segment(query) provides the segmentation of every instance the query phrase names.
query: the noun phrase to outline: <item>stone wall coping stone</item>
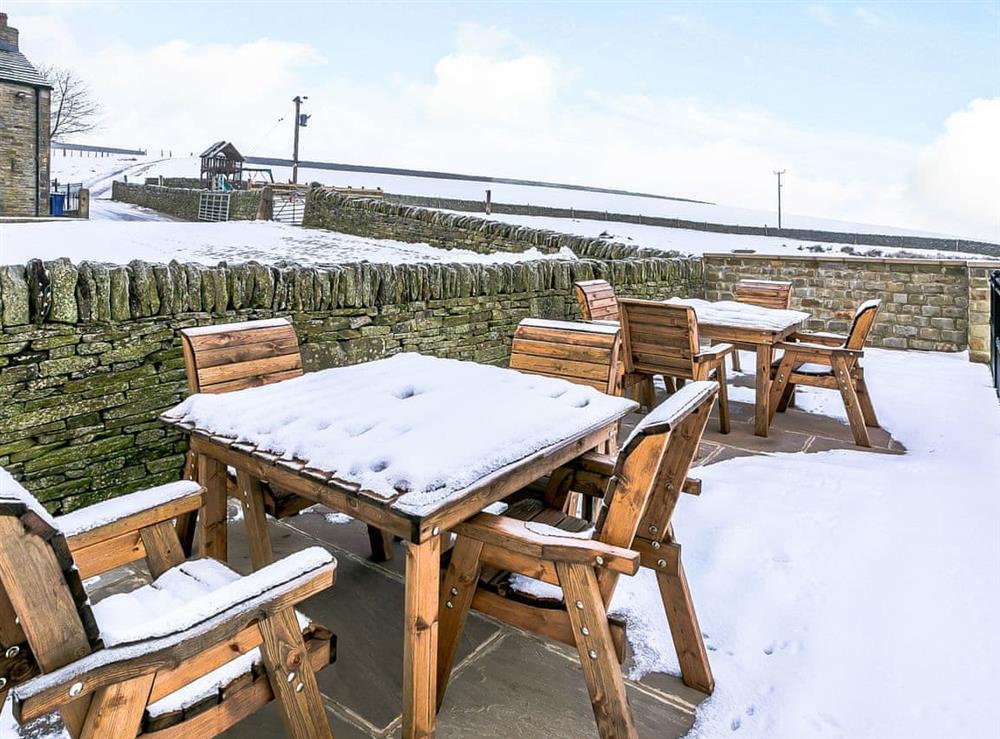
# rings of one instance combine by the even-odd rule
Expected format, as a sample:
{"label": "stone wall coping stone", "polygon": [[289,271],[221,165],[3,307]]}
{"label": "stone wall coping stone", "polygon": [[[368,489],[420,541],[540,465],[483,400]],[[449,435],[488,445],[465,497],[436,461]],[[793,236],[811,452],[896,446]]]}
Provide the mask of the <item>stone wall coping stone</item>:
{"label": "stone wall coping stone", "polygon": [[749,259],[769,261],[842,262],[847,263],[861,263],[895,265],[957,266],[962,267],[983,267],[1000,266],[1000,261],[969,259],[908,258],[874,257],[845,255],[837,256],[833,255],[753,254],[746,254],[730,252],[707,252],[702,255],[704,259]]}

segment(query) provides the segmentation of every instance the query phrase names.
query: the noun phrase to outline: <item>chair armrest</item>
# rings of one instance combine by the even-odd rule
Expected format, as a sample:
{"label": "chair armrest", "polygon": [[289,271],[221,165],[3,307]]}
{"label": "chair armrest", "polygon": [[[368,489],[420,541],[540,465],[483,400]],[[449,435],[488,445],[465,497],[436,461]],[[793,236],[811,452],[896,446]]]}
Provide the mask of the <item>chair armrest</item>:
{"label": "chair armrest", "polygon": [[788,338],[792,341],[798,341],[829,346],[842,346],[847,342],[848,336],[827,332],[795,332]]}
{"label": "chair armrest", "polygon": [[577,538],[568,533],[547,525],[484,513],[480,514],[452,528],[454,533],[536,559],[552,562],[563,562],[601,566],[622,574],[634,575],[639,567],[639,554],[631,550],[610,545],[588,538]]}
{"label": "chair armrest", "polygon": [[802,342],[789,343],[783,342],[775,345],[775,349],[781,349],[787,353],[800,354],[805,354],[823,358],[831,358],[835,356],[854,357],[859,357],[863,356],[863,350],[854,350],[839,346],[829,346],[818,344]]}
{"label": "chair armrest", "polygon": [[56,523],[65,536],[72,552],[164,521],[168,521],[181,514],[197,510],[203,503],[204,490],[198,483],[191,481],[179,481],[137,492],[98,503],[56,518]]}
{"label": "chair armrest", "polygon": [[731,353],[735,348],[733,344],[727,343],[719,343],[703,349],[693,357],[694,361],[710,361],[719,359]]}
{"label": "chair armrest", "polygon": [[225,642],[253,623],[291,607],[331,586],[335,580],[336,560],[321,547],[313,547],[288,556],[214,592],[194,603],[208,608],[217,601],[218,607],[199,614],[197,607],[187,612],[192,618],[171,631],[160,630],[141,640],[124,643],[94,652],[55,671],[36,677],[12,689],[14,714],[20,724],[57,709],[68,702],[88,695],[101,688],[172,667],[199,654],[211,646]]}

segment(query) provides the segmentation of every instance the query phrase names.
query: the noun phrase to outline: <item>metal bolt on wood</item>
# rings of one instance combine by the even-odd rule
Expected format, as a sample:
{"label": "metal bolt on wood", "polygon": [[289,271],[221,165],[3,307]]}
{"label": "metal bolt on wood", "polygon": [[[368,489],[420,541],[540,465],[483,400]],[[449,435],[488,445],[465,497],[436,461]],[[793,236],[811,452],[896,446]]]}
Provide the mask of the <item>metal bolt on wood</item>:
{"label": "metal bolt on wood", "polygon": [[447,601],[446,603],[446,607],[450,609],[451,609],[454,607],[452,601]]}
{"label": "metal bolt on wood", "polygon": [[585,626],[581,628],[581,632],[584,636],[588,636],[590,634],[589,629],[589,628]]}
{"label": "metal bolt on wood", "polygon": [[600,566],[604,565],[604,558],[601,556],[597,556],[596,559],[596,563],[599,567]]}
{"label": "metal bolt on wood", "polygon": [[437,536],[440,532],[440,528],[436,526],[432,528],[432,535]]}
{"label": "metal bolt on wood", "polygon": [[583,609],[584,606],[582,601],[578,600],[577,600],[575,604],[576,608],[579,609]]}
{"label": "metal bolt on wood", "polygon": [[596,659],[598,656],[598,654],[596,650],[589,650],[589,655],[592,659]]}
{"label": "metal bolt on wood", "polygon": [[654,535],[658,533],[658,528],[654,525],[650,525],[649,528],[649,532]]}
{"label": "metal bolt on wood", "polygon": [[5,654],[8,659],[11,659],[15,657],[19,654],[20,650],[18,646],[12,646],[7,649]]}
{"label": "metal bolt on wood", "polygon": [[456,597],[459,593],[458,589],[456,587],[452,587],[450,590],[451,595]]}
{"label": "metal bolt on wood", "polygon": [[663,568],[667,565],[666,560],[660,558],[657,562],[658,567]]}
{"label": "metal bolt on wood", "polygon": [[294,671],[289,673],[287,677],[287,681],[288,683],[292,683],[295,679],[296,678],[296,674]]}
{"label": "metal bolt on wood", "polygon": [[70,687],[69,692],[70,697],[75,697],[80,695],[83,691],[83,682],[77,682]]}

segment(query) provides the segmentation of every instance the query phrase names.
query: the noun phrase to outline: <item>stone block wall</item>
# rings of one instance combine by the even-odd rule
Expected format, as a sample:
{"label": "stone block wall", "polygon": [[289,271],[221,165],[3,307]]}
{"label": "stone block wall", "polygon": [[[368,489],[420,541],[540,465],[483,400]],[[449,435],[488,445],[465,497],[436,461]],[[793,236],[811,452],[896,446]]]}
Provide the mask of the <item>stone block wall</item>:
{"label": "stone block wall", "polygon": [[[45,216],[49,214],[48,196],[50,176],[49,127],[50,91],[0,80],[0,216],[36,216],[36,183],[37,193],[38,215]],[[37,119],[41,121],[39,132],[39,167],[37,184],[35,167],[36,149],[36,94],[38,98],[39,111]]]}
{"label": "stone block wall", "polygon": [[996,270],[1000,270],[1000,261],[986,263],[980,262],[969,262],[968,267],[969,333],[969,344],[970,360],[980,362],[990,362],[990,296],[989,275]]}
{"label": "stone block wall", "polygon": [[162,427],[156,416],[185,397],[186,390],[178,330],[187,326],[281,316],[293,317],[307,370],[356,363],[408,350],[498,364],[506,361],[514,328],[523,317],[579,318],[571,283],[599,276],[610,280],[624,296],[702,295],[702,271],[699,259],[654,258],[613,261],[538,261],[497,265],[431,264],[394,265],[346,264],[325,269],[265,266],[253,263],[214,267],[173,262],[167,265],[138,262],[119,266],[62,260],[0,267],[0,464],[21,480],[54,511],[65,511],[144,486],[179,478],[186,446],[183,437]]}
{"label": "stone block wall", "polygon": [[[188,221],[197,221],[200,195],[205,190],[123,182],[115,181],[112,186],[112,199],[145,207]],[[230,220],[255,220],[260,200],[260,191],[232,191],[230,195]]]}
{"label": "stone block wall", "polygon": [[704,256],[707,300],[732,299],[732,286],[741,278],[788,280],[793,283],[792,307],[812,313],[809,329],[845,333],[857,306],[866,299],[882,298],[882,308],[872,332],[871,345],[890,348],[941,351],[961,351],[969,345],[969,268],[964,260],[916,260],[818,256],[798,257],[756,255],[708,254]]}

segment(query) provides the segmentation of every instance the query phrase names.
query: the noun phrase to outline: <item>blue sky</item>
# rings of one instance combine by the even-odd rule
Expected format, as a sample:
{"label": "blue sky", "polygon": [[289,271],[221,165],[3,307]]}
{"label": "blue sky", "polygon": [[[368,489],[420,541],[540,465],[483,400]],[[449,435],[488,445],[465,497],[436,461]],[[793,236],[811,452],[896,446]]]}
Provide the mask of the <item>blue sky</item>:
{"label": "blue sky", "polygon": [[[0,2],[23,34],[23,47],[37,61],[72,63],[93,80],[110,120],[96,137],[113,144],[198,148],[206,139],[231,137],[256,154],[285,154],[287,131],[274,125],[294,93],[310,94],[311,127],[303,143],[305,156],[353,162],[422,167],[637,187],[752,206],[767,203],[766,169],[788,167],[793,203],[817,215],[867,220],[927,217],[912,191],[935,188],[919,170],[958,114],[961,142],[946,141],[938,161],[982,149],[981,136],[1000,102],[1000,0],[989,2],[909,3],[223,3]],[[200,73],[240,100],[225,106],[211,89],[193,93],[178,81]],[[983,212],[963,228],[991,231],[995,223]],[[916,226],[950,227],[945,216]],[[979,181],[980,173],[959,171],[963,179]]]}

